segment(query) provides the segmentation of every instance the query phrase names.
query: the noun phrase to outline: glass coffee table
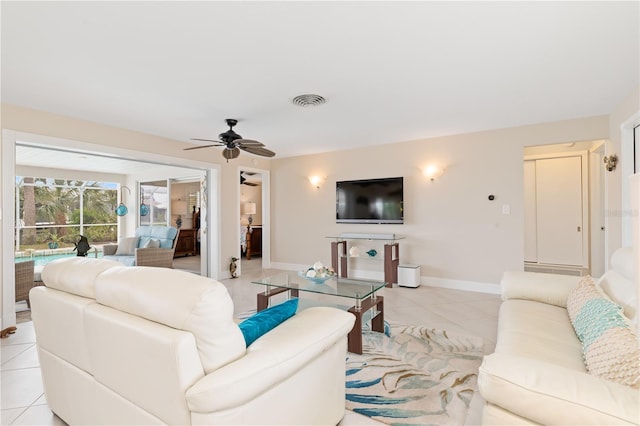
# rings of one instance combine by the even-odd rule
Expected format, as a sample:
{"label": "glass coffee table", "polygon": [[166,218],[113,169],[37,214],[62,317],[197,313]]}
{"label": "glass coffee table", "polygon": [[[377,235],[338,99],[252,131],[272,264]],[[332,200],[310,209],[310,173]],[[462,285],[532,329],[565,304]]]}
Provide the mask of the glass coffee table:
{"label": "glass coffee table", "polygon": [[385,282],[338,277],[332,278],[320,284],[299,276],[294,272],[286,272],[264,278],[252,283],[266,286],[265,291],[257,294],[257,312],[268,308],[270,297],[288,291],[290,297],[299,297],[299,292],[305,292],[348,299],[353,306],[347,309],[356,317],[355,325],[348,335],[348,352],[362,354],[362,331],[363,315],[371,310],[371,330],[384,333],[384,312],[383,297],[376,295],[377,291],[385,287]]}

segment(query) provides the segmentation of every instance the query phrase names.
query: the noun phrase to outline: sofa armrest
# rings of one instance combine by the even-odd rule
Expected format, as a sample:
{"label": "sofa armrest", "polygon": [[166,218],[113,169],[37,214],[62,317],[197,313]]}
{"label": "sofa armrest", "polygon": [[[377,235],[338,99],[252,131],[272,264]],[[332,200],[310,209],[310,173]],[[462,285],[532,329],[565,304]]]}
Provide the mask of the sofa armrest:
{"label": "sofa armrest", "polygon": [[566,308],[566,304],[568,296],[571,290],[576,287],[582,277],[565,275],[517,271],[506,271],[503,275],[501,283],[502,300],[515,299],[520,299],[531,300]]}
{"label": "sofa armrest", "polygon": [[105,244],[103,247],[103,255],[115,255],[118,247],[118,244]]}
{"label": "sofa armrest", "polygon": [[639,413],[639,390],[613,382],[602,379],[584,372],[569,369],[534,359],[499,353],[495,353],[485,357],[479,369],[478,387],[482,396],[488,403],[499,406],[517,415],[541,424],[552,425],[581,424],[579,425],[637,424]]}
{"label": "sofa armrest", "polygon": [[344,339],[345,352],[342,356],[342,361],[346,355],[346,336],[353,326],[355,318],[352,314],[335,308],[323,307],[313,307],[300,312],[257,340],[248,348],[245,356],[222,367],[205,376],[187,391],[187,403],[191,411],[205,413],[237,407],[263,394],[287,378],[294,375],[313,360]]}
{"label": "sofa armrest", "polygon": [[138,248],[135,250],[136,266],[147,266],[160,267],[173,268],[173,263],[174,249],[158,248]]}

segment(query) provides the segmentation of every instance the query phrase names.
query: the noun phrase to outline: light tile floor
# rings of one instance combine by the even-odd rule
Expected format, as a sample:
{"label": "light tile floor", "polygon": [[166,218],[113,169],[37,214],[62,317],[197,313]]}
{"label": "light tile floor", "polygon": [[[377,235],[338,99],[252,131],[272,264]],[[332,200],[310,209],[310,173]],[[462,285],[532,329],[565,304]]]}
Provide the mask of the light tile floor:
{"label": "light tile floor", "polygon": [[[500,296],[487,294],[422,286],[416,289],[403,287],[385,288],[380,292],[385,299],[385,319],[412,324],[420,324],[449,331],[477,335],[485,340],[485,353],[491,353],[495,347],[498,310],[500,302]],[[1,417],[0,425],[66,425],[50,411],[44,395],[35,345],[35,336],[32,322],[18,323],[18,331],[10,337],[0,341]],[[251,280],[271,275],[280,271],[274,270],[261,270],[259,258],[250,261],[242,260],[242,277],[222,281],[234,300],[235,314],[241,316],[256,310],[256,293],[263,290],[262,286],[250,284]],[[348,411],[339,426],[381,424],[367,417]],[[476,392],[467,419],[467,425],[480,424],[482,401]],[[174,267],[194,271],[199,261],[198,257],[177,259]]]}

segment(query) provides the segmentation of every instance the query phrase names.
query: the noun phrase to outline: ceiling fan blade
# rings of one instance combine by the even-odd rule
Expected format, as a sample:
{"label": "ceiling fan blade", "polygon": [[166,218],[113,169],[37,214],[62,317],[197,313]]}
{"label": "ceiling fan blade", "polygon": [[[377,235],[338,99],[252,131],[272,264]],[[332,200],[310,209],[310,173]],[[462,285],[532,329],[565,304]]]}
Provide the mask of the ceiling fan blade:
{"label": "ceiling fan blade", "polygon": [[276,156],[274,152],[262,147],[256,146],[239,146],[239,148],[245,151],[253,154],[267,157],[271,157]]}
{"label": "ceiling fan blade", "polygon": [[221,146],[221,144],[216,144],[218,145],[204,145],[196,146],[188,148],[184,148],[183,150],[191,150],[205,148]]}
{"label": "ceiling fan blade", "polygon": [[190,138],[190,140],[198,141],[211,142],[216,143],[222,145],[224,144],[224,142],[217,140],[206,139],[196,138]]}
{"label": "ceiling fan blade", "polygon": [[239,139],[234,141],[235,144],[239,146],[265,146],[264,144],[260,142],[255,140],[245,139]]}
{"label": "ceiling fan blade", "polygon": [[240,152],[239,148],[235,148],[231,149],[224,149],[222,153],[223,157],[228,160],[231,159],[237,158],[239,156]]}

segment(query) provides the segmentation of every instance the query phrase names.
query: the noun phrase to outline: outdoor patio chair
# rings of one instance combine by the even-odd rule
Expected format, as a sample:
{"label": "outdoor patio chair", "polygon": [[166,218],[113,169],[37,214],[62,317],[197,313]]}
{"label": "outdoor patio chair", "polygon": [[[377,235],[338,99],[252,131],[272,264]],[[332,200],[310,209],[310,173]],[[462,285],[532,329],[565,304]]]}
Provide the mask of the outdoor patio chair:
{"label": "outdoor patio chair", "polygon": [[26,300],[28,308],[30,308],[29,292],[36,284],[34,281],[34,271],[35,261],[30,260],[28,261],[15,263],[15,301],[18,302],[24,300]]}
{"label": "outdoor patio chair", "polygon": [[135,236],[121,239],[119,244],[108,244],[103,246],[103,250],[104,258],[117,261],[127,266],[148,266],[172,268],[176,242],[178,238],[179,230],[174,227],[166,226],[141,226],[136,231]]}

